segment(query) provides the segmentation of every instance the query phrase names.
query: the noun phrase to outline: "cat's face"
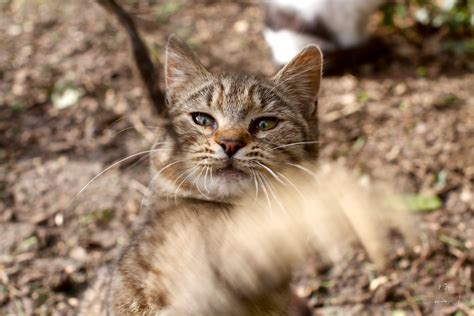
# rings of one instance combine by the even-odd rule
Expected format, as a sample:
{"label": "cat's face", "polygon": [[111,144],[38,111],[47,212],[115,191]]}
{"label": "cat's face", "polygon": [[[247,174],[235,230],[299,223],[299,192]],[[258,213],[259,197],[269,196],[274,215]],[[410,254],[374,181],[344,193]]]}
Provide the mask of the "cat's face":
{"label": "cat's face", "polygon": [[272,191],[268,184],[271,177],[284,181],[279,172],[290,165],[306,159],[315,159],[317,155],[317,108],[316,103],[321,75],[321,53],[314,45],[307,48],[271,79],[265,79],[252,76],[231,74],[215,75],[209,73],[183,43],[175,38],[170,38],[167,49],[166,75],[167,95],[170,114],[181,144],[178,150],[171,139],[157,145],[154,160],[155,166],[166,179],[176,194],[221,200],[239,195],[249,190]]}

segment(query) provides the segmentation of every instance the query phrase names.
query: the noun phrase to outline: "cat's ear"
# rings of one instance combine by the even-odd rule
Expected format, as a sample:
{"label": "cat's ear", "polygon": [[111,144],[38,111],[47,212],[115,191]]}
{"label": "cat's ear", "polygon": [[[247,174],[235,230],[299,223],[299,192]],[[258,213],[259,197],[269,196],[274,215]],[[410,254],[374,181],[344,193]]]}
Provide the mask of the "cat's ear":
{"label": "cat's ear", "polygon": [[272,78],[279,89],[283,90],[290,100],[292,100],[305,107],[307,106],[310,108],[310,112],[314,112],[315,103],[317,99],[319,92],[322,73],[322,54],[319,48],[313,44],[306,47],[285,66]]}
{"label": "cat's ear", "polygon": [[210,74],[182,40],[172,34],[168,40],[166,51],[165,76],[166,88],[168,97],[172,99],[176,98],[181,93],[188,90],[190,86],[195,85],[197,81],[207,78]]}

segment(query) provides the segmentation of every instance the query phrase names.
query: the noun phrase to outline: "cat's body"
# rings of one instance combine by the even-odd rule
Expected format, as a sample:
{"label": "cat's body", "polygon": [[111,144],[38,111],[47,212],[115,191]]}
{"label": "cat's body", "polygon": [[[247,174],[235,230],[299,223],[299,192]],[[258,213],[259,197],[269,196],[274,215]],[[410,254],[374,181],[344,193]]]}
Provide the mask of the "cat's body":
{"label": "cat's body", "polygon": [[[184,198],[175,200],[159,200],[160,206],[154,208],[148,215],[147,221],[134,236],[132,242],[128,245],[113,272],[108,269],[100,271],[97,283],[89,290],[81,311],[80,316],[101,315],[251,315],[309,315],[304,303],[291,294],[289,285],[292,272],[297,265],[302,262],[307,230],[295,222],[281,223],[282,218],[275,222],[264,214],[250,214],[256,210],[242,207],[224,203]],[[302,229],[296,237],[283,238],[288,234],[295,233],[295,229]],[[270,231],[260,231],[265,224]],[[261,203],[256,203],[253,208],[263,207]],[[284,239],[272,238],[271,234]]]}
{"label": "cat's body", "polygon": [[278,64],[284,64],[290,61],[293,56],[307,45],[312,44],[318,45],[324,53],[334,53],[340,51],[350,50],[352,54],[358,50],[352,50],[367,43],[369,36],[367,26],[371,15],[385,0],[273,0],[264,2],[265,22],[264,38],[272,50],[274,61]]}

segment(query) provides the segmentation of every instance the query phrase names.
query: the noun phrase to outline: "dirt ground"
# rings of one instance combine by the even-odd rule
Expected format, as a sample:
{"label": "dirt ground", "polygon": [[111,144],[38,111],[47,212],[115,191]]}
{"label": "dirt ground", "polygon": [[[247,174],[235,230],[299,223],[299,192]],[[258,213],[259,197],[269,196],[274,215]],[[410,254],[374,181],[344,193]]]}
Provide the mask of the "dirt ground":
{"label": "dirt ground", "polygon": [[[116,23],[91,1],[50,0],[46,1],[0,1],[0,315],[74,315],[82,293],[93,279],[98,267],[114,260],[129,237],[135,221],[140,214],[141,200],[149,179],[146,155],[125,162],[100,177],[81,194],[77,194],[86,183],[109,164],[148,148],[154,127],[154,120],[130,59],[125,36]],[[474,73],[474,57],[443,53],[435,36],[415,45],[393,34],[384,34],[390,44],[392,54],[372,64],[358,65],[341,75],[325,77],[320,103],[322,160],[336,160],[362,172],[395,183],[399,190],[422,196],[439,197],[442,203],[438,207],[436,198],[429,198],[425,211],[415,213],[416,225],[423,242],[412,254],[400,246],[392,256],[392,266],[385,271],[376,271],[362,254],[355,255],[346,265],[324,270],[307,269],[297,288],[307,296],[316,314],[415,315],[474,315]],[[234,69],[269,74],[275,70],[261,34],[263,27],[262,12],[255,3],[231,1],[184,1],[143,1],[127,7],[134,12],[155,58],[163,60],[163,47],[169,34],[176,33],[187,41],[207,65],[214,69]]]}

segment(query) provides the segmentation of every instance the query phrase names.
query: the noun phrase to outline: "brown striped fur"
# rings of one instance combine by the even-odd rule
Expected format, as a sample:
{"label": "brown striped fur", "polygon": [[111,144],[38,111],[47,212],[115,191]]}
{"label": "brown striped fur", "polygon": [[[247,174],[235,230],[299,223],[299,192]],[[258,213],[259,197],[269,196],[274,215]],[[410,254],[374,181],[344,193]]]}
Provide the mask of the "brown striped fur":
{"label": "brown striped fur", "polygon": [[[287,311],[289,274],[283,274],[281,280],[270,278],[254,289],[254,284],[240,285],[226,275],[226,259],[220,248],[220,234],[226,235],[235,205],[243,198],[265,188],[269,178],[287,167],[287,163],[316,160],[318,149],[317,98],[321,76],[322,57],[318,47],[309,46],[272,78],[266,78],[241,74],[210,74],[181,40],[171,37],[167,46],[166,80],[169,111],[181,142],[178,147],[167,135],[156,135],[159,140],[151,157],[154,175],[152,186],[153,196],[146,223],[135,236],[119,261],[112,283],[112,312],[119,315],[214,315],[282,315]],[[279,118],[275,129],[257,132],[250,127],[254,119],[269,116]],[[192,112],[204,112],[215,118],[217,124],[212,127],[198,126],[192,119]],[[237,141],[244,146],[231,157],[227,157],[219,143],[225,140]],[[196,294],[189,288],[200,288]],[[264,275],[273,272],[255,271]]]}
{"label": "brown striped fur", "polygon": [[[409,236],[410,231],[395,213],[381,212],[385,195],[361,187],[356,178],[338,168],[321,173],[315,166],[318,150],[317,97],[320,85],[322,57],[319,48],[308,46],[271,79],[239,74],[210,74],[180,40],[171,37],[167,48],[166,79],[169,110],[181,142],[178,147],[167,134],[159,135],[151,157],[153,176],[146,219],[124,251],[110,281],[100,280],[87,292],[79,315],[157,315],[161,316],[280,315],[310,315],[309,311],[301,300],[290,295],[289,284],[293,270],[303,262],[309,251],[317,251],[322,257],[336,262],[355,240],[362,244],[376,264],[383,267],[388,249],[386,235],[390,225],[398,226]],[[255,130],[252,122],[258,118],[275,116],[280,120],[272,130]],[[200,126],[193,119],[192,112],[204,112],[215,118],[215,124]],[[227,141],[237,142],[241,148],[228,156],[220,144]]]}

